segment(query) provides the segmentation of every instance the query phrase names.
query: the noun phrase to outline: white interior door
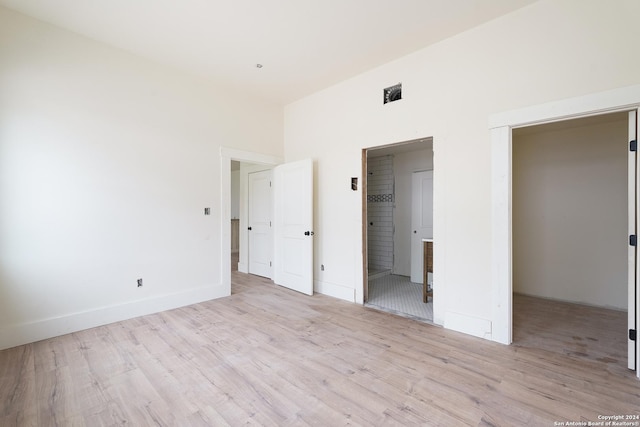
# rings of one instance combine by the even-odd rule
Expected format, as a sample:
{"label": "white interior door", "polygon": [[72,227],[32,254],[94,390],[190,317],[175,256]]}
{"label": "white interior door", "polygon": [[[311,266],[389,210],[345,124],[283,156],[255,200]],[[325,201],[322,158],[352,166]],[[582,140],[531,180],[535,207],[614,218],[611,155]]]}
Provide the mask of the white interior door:
{"label": "white interior door", "polygon": [[416,172],[412,173],[412,184],[411,247],[411,282],[418,283],[422,283],[423,279],[423,248],[422,239],[429,238],[433,238],[433,170],[428,171]]}
{"label": "white interior door", "polygon": [[313,295],[313,163],[311,159],[278,165],[274,170],[274,211],[275,229],[274,280],[276,284],[310,295]]}
{"label": "white interior door", "polygon": [[[640,371],[636,368],[640,366],[640,351],[638,351],[638,339],[631,340],[631,331],[637,331],[638,319],[638,302],[637,281],[640,276],[640,265],[638,265],[637,242],[635,247],[629,243],[628,250],[628,327],[629,331],[628,342],[628,368],[636,371],[640,378]],[[637,213],[639,209],[638,205],[640,201],[637,196],[637,191],[640,177],[638,173],[637,156],[637,146],[635,151],[629,150],[628,167],[628,227],[629,235],[637,236]],[[629,141],[637,141],[638,131],[638,121],[637,110],[629,112]]]}
{"label": "white interior door", "polygon": [[248,174],[248,238],[249,242],[248,261],[248,273],[270,278],[272,277],[272,227],[271,216],[272,212],[271,201],[272,201],[271,186],[271,179],[272,175],[271,170],[266,170]]}

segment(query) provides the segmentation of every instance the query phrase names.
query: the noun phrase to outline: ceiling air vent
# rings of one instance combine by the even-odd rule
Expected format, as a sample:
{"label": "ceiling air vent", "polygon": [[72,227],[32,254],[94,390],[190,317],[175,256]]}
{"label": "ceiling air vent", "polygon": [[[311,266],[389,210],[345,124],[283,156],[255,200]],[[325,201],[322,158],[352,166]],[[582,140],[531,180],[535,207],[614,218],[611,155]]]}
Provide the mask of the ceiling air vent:
{"label": "ceiling air vent", "polygon": [[384,104],[402,99],[402,83],[397,84],[383,89],[383,104]]}

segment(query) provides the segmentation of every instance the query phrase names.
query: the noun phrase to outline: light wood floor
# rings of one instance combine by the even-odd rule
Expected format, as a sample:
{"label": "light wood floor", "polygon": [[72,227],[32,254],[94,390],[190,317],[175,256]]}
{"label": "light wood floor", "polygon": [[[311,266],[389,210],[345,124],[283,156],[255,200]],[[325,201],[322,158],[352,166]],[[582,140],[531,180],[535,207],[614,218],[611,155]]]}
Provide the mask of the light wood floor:
{"label": "light wood floor", "polygon": [[[531,345],[522,326],[516,328],[520,337],[515,345],[505,346],[320,295],[309,297],[275,286],[269,281],[233,271],[233,291],[230,297],[108,325],[0,352],[0,425],[57,426],[165,425],[194,426],[242,425],[292,426],[305,425],[332,426],[352,425],[515,426],[553,426],[555,421],[597,420],[598,415],[640,414],[640,383],[616,362],[589,356],[593,335],[590,325],[571,333],[576,343],[586,343],[570,352]],[[536,330],[546,330],[541,319]]]}
{"label": "light wood floor", "polygon": [[627,313],[619,311],[537,298],[515,294],[513,304],[514,328],[513,345],[522,347],[537,348],[582,360],[589,360],[601,363],[601,369],[624,376],[627,372]]}

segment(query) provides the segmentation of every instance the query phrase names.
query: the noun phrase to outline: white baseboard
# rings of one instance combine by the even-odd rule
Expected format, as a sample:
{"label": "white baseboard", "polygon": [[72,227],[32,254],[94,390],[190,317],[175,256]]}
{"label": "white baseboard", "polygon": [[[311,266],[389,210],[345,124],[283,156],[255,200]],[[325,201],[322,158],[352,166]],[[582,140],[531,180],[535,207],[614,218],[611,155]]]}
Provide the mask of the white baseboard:
{"label": "white baseboard", "polygon": [[244,263],[239,262],[237,265],[238,269],[238,271],[242,273],[247,273],[248,275],[248,265]]}
{"label": "white baseboard", "polygon": [[446,312],[443,328],[449,329],[485,339],[492,340],[492,322],[489,320],[449,311]]}
{"label": "white baseboard", "polygon": [[228,293],[223,285],[206,286],[177,293],[173,293],[124,303],[71,314],[27,323],[0,327],[0,350],[34,342],[70,333],[149,314],[155,313],[226,296]]}
{"label": "white baseboard", "polygon": [[344,300],[355,303],[355,289],[343,286],[328,282],[314,280],[314,291],[321,294]]}

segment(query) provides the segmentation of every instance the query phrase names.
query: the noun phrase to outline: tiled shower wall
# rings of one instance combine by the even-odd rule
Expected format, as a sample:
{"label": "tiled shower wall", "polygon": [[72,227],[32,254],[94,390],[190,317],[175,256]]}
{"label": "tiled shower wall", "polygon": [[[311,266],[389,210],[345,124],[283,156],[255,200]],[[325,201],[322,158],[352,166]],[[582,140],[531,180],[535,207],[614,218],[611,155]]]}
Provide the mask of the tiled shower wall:
{"label": "tiled shower wall", "polygon": [[393,155],[367,158],[367,177],[368,247],[368,271],[391,270],[393,266],[393,218],[394,188]]}

